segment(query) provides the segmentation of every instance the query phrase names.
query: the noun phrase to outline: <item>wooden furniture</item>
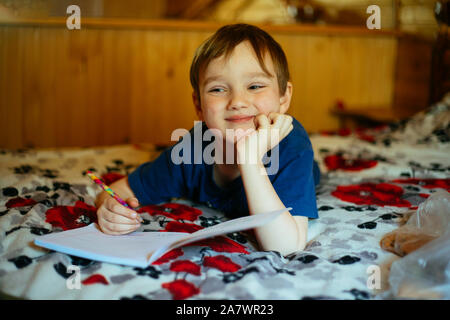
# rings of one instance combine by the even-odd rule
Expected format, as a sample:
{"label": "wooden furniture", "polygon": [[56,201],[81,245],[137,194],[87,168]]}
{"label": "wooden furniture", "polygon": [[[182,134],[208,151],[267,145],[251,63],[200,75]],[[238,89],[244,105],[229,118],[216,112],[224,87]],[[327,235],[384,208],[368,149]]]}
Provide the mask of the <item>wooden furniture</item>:
{"label": "wooden furniture", "polygon": [[386,107],[384,108],[369,108],[365,108],[351,109],[351,110],[335,108],[331,109],[331,113],[339,118],[339,129],[347,128],[368,127],[374,126],[382,124],[388,124],[397,121],[405,119],[414,114],[414,113],[407,109],[395,109]]}
{"label": "wooden furniture", "polygon": [[433,47],[432,60],[432,67],[430,87],[430,103],[434,103],[441,100],[444,95],[450,91],[450,27],[444,24],[440,28],[435,42]]}
{"label": "wooden furniture", "polygon": [[[192,91],[189,81],[189,68],[195,49],[221,25],[213,22],[81,18],[81,30],[67,30],[65,19],[19,20],[0,23],[0,148],[86,146],[141,142],[165,144],[170,143],[171,132],[178,128],[190,129],[197,118],[191,98]],[[288,58],[294,90],[290,113],[298,119],[309,132],[337,129],[339,120],[328,111],[338,98],[350,106],[364,106],[368,108],[383,106],[388,110],[392,106],[417,110],[426,107],[428,97],[430,45],[427,41],[392,31],[369,30],[365,27],[326,27],[307,25],[263,26],[283,47]]]}

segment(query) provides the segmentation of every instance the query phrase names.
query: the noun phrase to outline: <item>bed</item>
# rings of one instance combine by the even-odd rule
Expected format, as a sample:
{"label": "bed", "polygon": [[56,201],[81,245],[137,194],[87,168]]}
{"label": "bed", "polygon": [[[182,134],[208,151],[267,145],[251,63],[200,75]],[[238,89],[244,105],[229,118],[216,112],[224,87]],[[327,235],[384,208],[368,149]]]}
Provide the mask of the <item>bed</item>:
{"label": "bed", "polygon": [[[85,170],[92,170],[108,184],[126,175],[142,162],[154,159],[162,149],[149,145],[124,145],[84,148],[0,150],[0,292],[6,297],[28,299],[196,299],[282,299],[378,299],[389,290],[388,276],[391,263],[400,257],[379,247],[381,238],[398,227],[403,218],[438,189],[450,190],[450,96],[407,120],[376,128],[326,132],[310,135],[316,157],[322,172],[322,180],[316,191],[320,219],[309,221],[308,243],[305,249],[285,257],[274,251],[257,251],[252,233],[240,232],[226,235],[170,251],[147,268],[136,268],[93,261],[48,250],[32,245],[36,236],[85,226],[96,221],[94,198],[101,190],[86,177]],[[163,230],[190,232],[227,220],[223,214],[204,204],[194,203],[186,199],[174,199],[170,202],[140,209],[144,222],[140,231]],[[69,286],[74,277],[74,265],[79,269],[80,289]],[[379,271],[379,283],[374,286],[369,280],[374,269]]]}

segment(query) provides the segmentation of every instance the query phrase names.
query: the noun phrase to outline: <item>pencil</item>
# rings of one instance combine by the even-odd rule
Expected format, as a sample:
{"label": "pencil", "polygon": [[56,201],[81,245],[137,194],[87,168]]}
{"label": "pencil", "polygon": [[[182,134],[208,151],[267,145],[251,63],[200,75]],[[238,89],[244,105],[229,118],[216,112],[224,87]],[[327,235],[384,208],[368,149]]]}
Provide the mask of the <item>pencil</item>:
{"label": "pencil", "polygon": [[92,171],[87,170],[86,173],[90,179],[91,179],[97,184],[105,191],[121,204],[126,207],[131,209],[134,210],[133,208],[132,208],[122,199],[108,186],[100,179],[91,172]]}

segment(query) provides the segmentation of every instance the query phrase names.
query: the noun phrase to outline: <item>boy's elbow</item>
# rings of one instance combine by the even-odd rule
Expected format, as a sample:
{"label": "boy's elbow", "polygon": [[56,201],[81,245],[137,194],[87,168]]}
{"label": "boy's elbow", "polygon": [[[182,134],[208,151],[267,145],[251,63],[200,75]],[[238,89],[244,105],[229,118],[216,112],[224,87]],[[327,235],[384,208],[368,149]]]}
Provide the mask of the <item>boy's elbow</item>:
{"label": "boy's elbow", "polygon": [[290,248],[286,248],[279,251],[282,256],[287,256],[291,254],[295,253],[299,251],[303,251],[304,250],[306,246],[306,242],[297,242],[297,245]]}

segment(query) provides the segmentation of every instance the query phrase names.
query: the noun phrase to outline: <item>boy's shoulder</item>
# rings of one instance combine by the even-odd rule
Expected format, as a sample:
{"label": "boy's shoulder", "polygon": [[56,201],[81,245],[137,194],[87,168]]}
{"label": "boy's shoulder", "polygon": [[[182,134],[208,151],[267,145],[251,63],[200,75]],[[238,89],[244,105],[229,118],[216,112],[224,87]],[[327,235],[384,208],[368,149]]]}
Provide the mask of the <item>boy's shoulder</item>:
{"label": "boy's shoulder", "polygon": [[300,122],[292,116],[293,120],[293,129],[285,139],[280,142],[280,148],[283,149],[289,150],[289,152],[295,154],[300,153],[306,150],[312,150],[312,145],[310,141],[309,137],[306,131]]}

